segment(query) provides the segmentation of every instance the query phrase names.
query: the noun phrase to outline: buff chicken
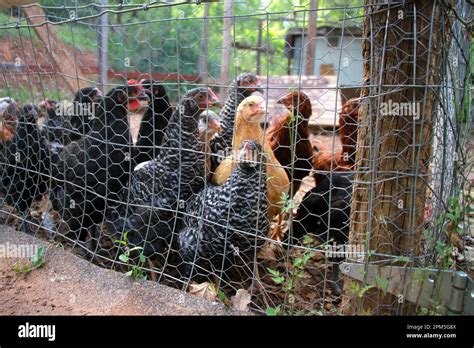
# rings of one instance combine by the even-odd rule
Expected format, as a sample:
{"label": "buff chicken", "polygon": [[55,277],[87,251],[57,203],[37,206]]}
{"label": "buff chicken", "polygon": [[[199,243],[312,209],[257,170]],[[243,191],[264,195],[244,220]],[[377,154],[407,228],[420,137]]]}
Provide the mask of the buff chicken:
{"label": "buff chicken", "polygon": [[[264,107],[265,102],[263,98],[257,95],[253,95],[243,100],[240,104],[237,109],[235,132],[233,138],[233,154],[224,159],[222,163],[217,167],[211,180],[212,184],[222,185],[226,182],[237,164],[235,160],[238,156],[238,145],[246,140],[257,141],[263,148],[265,153],[268,157],[268,161],[266,169],[267,175],[268,195],[268,216],[270,221],[279,214],[284,203],[282,199],[283,195],[288,193],[290,184],[288,176],[285,170],[275,156],[268,142],[260,125],[266,113]],[[271,238],[281,240],[280,229],[276,228],[270,235]]]}

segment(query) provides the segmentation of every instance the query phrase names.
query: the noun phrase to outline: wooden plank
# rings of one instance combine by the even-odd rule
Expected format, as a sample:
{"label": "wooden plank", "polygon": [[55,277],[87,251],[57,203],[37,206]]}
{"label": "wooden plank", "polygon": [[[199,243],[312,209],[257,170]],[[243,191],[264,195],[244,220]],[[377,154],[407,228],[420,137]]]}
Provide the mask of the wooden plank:
{"label": "wooden plank", "polygon": [[54,25],[44,24],[47,18],[43,9],[39,6],[21,8],[27,20],[31,25],[35,25],[33,28],[41,42],[43,43],[49,54],[52,62],[59,73],[61,73],[69,89],[73,94],[77,92],[77,90],[86,86],[85,76],[82,73],[80,67],[76,67],[76,63],[74,60],[74,53],[64,45],[57,35]]}

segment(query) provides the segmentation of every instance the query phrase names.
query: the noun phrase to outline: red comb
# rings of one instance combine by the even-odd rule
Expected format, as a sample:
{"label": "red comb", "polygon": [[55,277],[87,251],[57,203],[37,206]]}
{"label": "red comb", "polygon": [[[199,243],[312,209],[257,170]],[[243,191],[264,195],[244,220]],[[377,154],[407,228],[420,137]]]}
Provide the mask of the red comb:
{"label": "red comb", "polygon": [[136,87],[139,92],[140,91],[144,89],[142,85],[136,80],[135,79],[131,79],[127,81],[127,85],[137,86]]}

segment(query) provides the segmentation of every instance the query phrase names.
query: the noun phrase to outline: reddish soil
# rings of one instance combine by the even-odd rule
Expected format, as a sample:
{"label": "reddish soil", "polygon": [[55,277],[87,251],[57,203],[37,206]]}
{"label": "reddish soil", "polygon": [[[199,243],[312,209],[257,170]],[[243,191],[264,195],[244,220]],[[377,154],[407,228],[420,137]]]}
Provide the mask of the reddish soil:
{"label": "reddish soil", "polygon": [[9,227],[0,226],[0,245],[27,245],[42,246],[46,248],[45,265],[26,274],[15,271],[21,265],[29,264],[29,259],[0,257],[0,315],[230,315],[239,313],[231,310],[216,302],[211,302],[199,297],[149,281],[141,281],[130,278],[121,273],[100,268],[54,245],[26,234],[16,231]]}

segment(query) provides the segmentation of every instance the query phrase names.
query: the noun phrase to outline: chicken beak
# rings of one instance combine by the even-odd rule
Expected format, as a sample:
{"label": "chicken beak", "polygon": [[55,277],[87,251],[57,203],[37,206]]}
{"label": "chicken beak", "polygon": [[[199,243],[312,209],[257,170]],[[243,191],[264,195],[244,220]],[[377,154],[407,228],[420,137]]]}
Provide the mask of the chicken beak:
{"label": "chicken beak", "polygon": [[252,116],[255,117],[261,118],[265,117],[266,113],[266,109],[264,105],[259,105],[257,109],[252,113]]}
{"label": "chicken beak", "polygon": [[209,106],[222,107],[222,103],[219,100],[215,93],[209,88],[208,89],[208,104]]}
{"label": "chicken beak", "polygon": [[141,101],[145,101],[149,102],[150,101],[150,97],[149,97],[144,89],[141,89],[137,95],[136,98],[137,99]]}

